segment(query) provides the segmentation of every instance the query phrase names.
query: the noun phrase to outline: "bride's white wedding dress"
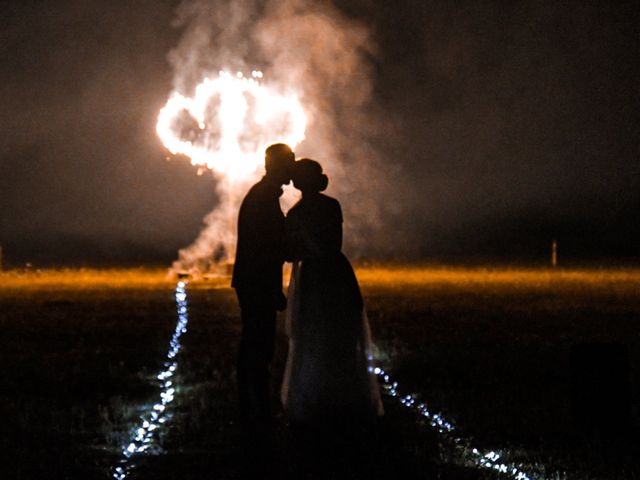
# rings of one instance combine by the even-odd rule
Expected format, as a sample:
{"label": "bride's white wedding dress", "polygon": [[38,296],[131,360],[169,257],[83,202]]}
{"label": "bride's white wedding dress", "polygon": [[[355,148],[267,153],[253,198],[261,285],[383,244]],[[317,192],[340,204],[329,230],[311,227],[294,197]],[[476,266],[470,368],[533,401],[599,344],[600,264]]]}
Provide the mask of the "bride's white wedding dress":
{"label": "bride's white wedding dress", "polygon": [[321,423],[327,421],[369,418],[384,413],[376,377],[368,368],[371,351],[370,331],[357,281],[350,263],[341,252],[342,236],[342,217],[340,204],[334,199],[319,193],[305,196],[289,212],[286,219],[290,245],[294,260],[289,288],[287,318],[287,333],[289,337],[289,351],[281,394],[283,404],[290,418],[297,423]]}

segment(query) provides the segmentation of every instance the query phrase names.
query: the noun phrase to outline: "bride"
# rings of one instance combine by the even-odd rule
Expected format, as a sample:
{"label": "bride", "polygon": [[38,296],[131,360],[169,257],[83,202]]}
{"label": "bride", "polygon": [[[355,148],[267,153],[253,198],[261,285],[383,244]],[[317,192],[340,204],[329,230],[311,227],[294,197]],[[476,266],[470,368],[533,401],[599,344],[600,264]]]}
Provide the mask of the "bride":
{"label": "bride", "polygon": [[281,398],[286,412],[293,423],[320,426],[337,422],[366,421],[384,413],[376,378],[368,369],[368,360],[371,356],[370,332],[359,287],[350,263],[341,252],[342,240],[342,215],[339,201],[320,193],[327,188],[328,179],[318,162],[308,159],[301,159],[295,163],[292,174],[294,186],[302,192],[302,199],[287,213],[286,224],[293,263],[292,274],[289,287],[289,307],[287,311],[287,333],[289,337],[289,351],[281,393]]}

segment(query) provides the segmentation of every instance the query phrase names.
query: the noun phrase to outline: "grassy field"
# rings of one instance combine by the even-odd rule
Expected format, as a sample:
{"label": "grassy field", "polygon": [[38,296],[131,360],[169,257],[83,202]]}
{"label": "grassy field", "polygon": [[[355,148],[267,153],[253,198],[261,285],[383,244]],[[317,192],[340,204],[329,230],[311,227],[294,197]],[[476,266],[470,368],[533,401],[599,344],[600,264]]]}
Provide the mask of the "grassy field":
{"label": "grassy field", "polygon": [[[456,424],[456,433],[481,450],[494,449],[545,478],[565,478],[640,479],[638,428],[640,389],[640,270],[554,270],[369,267],[356,270],[365,298],[380,365],[390,372],[404,393],[414,393]],[[163,270],[132,270],[0,271],[0,357],[3,381],[0,388],[0,414],[3,421],[0,449],[4,457],[2,479],[109,478],[140,418],[159,397],[156,374],[163,369],[169,342],[176,325],[175,283]],[[247,471],[236,420],[234,357],[240,331],[237,304],[225,278],[194,281],[188,285],[189,325],[182,341],[170,419],[156,440],[164,453],[139,457],[130,478],[232,479],[260,477]],[[426,424],[387,395],[384,400],[387,412],[354,462],[354,445],[335,443],[333,450],[317,451],[318,462],[326,467],[313,478],[390,478],[509,478],[478,468]],[[597,356],[603,343],[628,354],[631,416],[621,419],[616,398],[599,405],[594,398],[577,398],[594,416],[576,418],[572,397],[577,379],[570,353],[580,346],[593,345]],[[270,469],[281,478],[304,478],[292,467],[299,452],[281,423]],[[286,339],[280,334],[274,372],[276,385],[286,356]],[[607,421],[624,423],[623,428],[606,428]]]}

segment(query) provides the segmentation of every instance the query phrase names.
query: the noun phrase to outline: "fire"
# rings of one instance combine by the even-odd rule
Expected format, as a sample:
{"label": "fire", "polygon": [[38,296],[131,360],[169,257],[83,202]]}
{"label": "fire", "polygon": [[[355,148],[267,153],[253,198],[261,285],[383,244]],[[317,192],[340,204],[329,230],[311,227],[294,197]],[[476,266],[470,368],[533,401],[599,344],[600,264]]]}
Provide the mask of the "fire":
{"label": "fire", "polygon": [[173,154],[182,154],[190,158],[192,165],[207,168],[232,181],[255,177],[263,164],[264,148],[273,143],[282,142],[294,147],[304,140],[307,117],[297,94],[291,93],[282,93],[260,82],[263,76],[262,72],[253,71],[250,78],[239,72],[235,75],[221,70],[216,78],[206,78],[197,86],[193,97],[187,97],[178,92],[174,92],[159,113],[156,131],[165,147]]}
{"label": "fire", "polygon": [[174,91],[159,114],[155,130],[166,148],[173,154],[181,154],[188,157],[193,165],[211,171],[217,179],[219,203],[205,219],[205,227],[191,245],[179,251],[179,259],[173,264],[173,271],[186,271],[196,274],[217,270],[219,266],[234,261],[236,237],[236,216],[243,196],[251,182],[256,181],[263,170],[265,148],[274,143],[285,143],[293,148],[304,140],[308,117],[296,92],[284,92],[261,82],[263,73],[255,70],[248,76],[221,71],[217,77],[205,78],[195,89],[193,98]]}

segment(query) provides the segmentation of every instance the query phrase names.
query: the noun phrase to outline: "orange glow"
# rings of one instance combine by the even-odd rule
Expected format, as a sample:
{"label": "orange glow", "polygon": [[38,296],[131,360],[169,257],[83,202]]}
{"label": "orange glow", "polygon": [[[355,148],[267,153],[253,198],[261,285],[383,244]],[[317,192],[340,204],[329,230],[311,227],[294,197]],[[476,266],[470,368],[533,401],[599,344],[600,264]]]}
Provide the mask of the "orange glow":
{"label": "orange glow", "polygon": [[356,276],[363,287],[401,288],[406,287],[447,287],[477,290],[490,289],[546,289],[550,287],[565,288],[612,288],[622,291],[635,291],[640,293],[640,269],[574,269],[552,270],[544,268],[500,268],[428,267],[381,266],[356,268]]}
{"label": "orange glow", "polygon": [[[485,268],[380,266],[376,267],[356,267],[356,274],[359,282],[364,289],[377,288],[396,290],[413,287],[420,288],[432,287],[471,290],[500,289],[498,290],[547,288],[576,289],[604,288],[623,293],[640,293],[640,269],[586,269],[564,270]],[[22,271],[8,270],[0,273],[0,293],[46,289],[63,290],[101,289],[170,288],[175,287],[175,278],[167,275],[166,269],[74,269]],[[229,288],[228,279],[223,277],[204,277],[205,279],[190,282],[190,288]]]}

